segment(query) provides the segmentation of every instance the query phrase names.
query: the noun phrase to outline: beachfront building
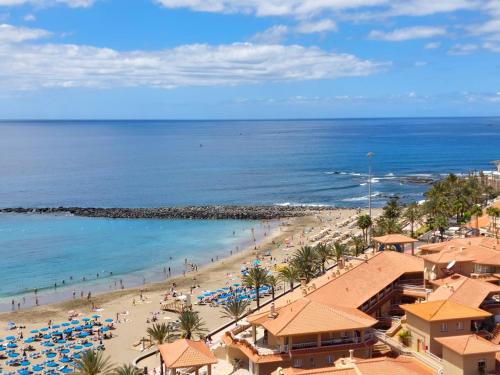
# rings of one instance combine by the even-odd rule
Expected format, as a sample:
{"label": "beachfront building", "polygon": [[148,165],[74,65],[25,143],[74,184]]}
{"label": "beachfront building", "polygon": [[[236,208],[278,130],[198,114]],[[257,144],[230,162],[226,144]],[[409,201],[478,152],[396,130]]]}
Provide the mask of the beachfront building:
{"label": "beachfront building", "polygon": [[491,314],[483,310],[454,302],[450,300],[435,301],[402,305],[401,308],[406,312],[406,329],[410,332],[410,337],[407,345],[415,351],[424,353],[429,352],[439,357],[442,357],[442,345],[437,340],[437,338],[469,334],[478,331],[482,325],[484,319],[491,317]]}
{"label": "beachfront building", "polygon": [[387,234],[387,235],[376,237],[371,238],[375,244],[374,248],[378,251],[390,250],[394,250],[400,252],[405,252],[405,245],[411,245],[411,253],[414,254],[414,244],[418,241],[410,237],[400,234]]}
{"label": "beachfront building", "polygon": [[238,363],[252,374],[268,374],[279,367],[312,368],[331,366],[339,359],[353,355],[358,358],[370,358],[373,353],[373,346],[377,340],[373,334],[372,328],[391,320],[391,316],[404,314],[398,305],[402,303],[409,303],[426,296],[426,291],[422,288],[423,278],[423,260],[409,255],[385,250],[363,260],[347,262],[342,270],[331,271],[307,284],[303,283],[299,288],[275,301],[271,306],[267,306],[247,317],[247,321],[233,330],[226,332],[222,339],[227,360]]}
{"label": "beachfront building", "polygon": [[274,375],[313,375],[317,374],[326,375],[374,375],[378,374],[389,375],[435,375],[435,372],[412,357],[406,356],[400,356],[396,358],[385,357],[368,359],[361,359],[353,357],[338,359],[333,366],[313,369],[303,369],[290,367],[288,368],[279,368],[271,374]]}
{"label": "beachfront building", "polygon": [[499,370],[496,358],[496,354],[500,352],[500,346],[496,345],[489,341],[475,334],[464,335],[449,337],[444,337],[436,339],[442,347],[443,365],[445,375],[463,375],[486,374],[498,374],[497,369]]}
{"label": "beachfront building", "polygon": [[471,278],[475,278],[498,284],[500,280],[500,244],[495,238],[483,237],[474,237],[470,238],[459,238],[444,242],[432,244],[427,244],[419,247],[419,251],[424,262],[424,277],[426,281],[431,281],[444,278],[457,273]]}
{"label": "beachfront building", "polygon": [[158,347],[161,356],[168,375],[173,375],[177,374],[177,371],[182,369],[188,371],[187,373],[194,373],[198,375],[201,368],[206,367],[206,374],[211,375],[212,365],[217,363],[217,359],[210,349],[206,345],[204,342],[185,339],[180,339],[171,343],[163,344]]}

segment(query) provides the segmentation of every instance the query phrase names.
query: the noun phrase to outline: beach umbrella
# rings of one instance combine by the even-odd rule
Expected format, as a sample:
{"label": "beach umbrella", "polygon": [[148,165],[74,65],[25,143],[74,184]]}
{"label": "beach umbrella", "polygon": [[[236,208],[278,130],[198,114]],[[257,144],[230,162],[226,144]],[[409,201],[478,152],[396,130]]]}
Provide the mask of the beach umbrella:
{"label": "beach umbrella", "polygon": [[39,333],[39,330],[36,329],[29,331],[34,334],[37,333]]}
{"label": "beach umbrella", "polygon": [[79,350],[83,348],[81,345],[75,345],[74,348],[75,350]]}
{"label": "beach umbrella", "polygon": [[31,373],[30,371],[25,369],[22,369],[18,371],[18,374],[21,375],[30,375]]}
{"label": "beach umbrella", "polygon": [[233,286],[238,287],[241,285],[237,283],[236,283],[234,284],[233,285]]}
{"label": "beach umbrella", "polygon": [[48,362],[46,365],[49,367],[57,367],[58,365],[58,364],[52,361]]}
{"label": "beach umbrella", "polygon": [[71,324],[67,322],[61,324],[63,325],[61,326],[66,327],[70,325]]}
{"label": "beach umbrella", "polygon": [[3,342],[5,340],[1,339],[0,338],[0,342]]}
{"label": "beach umbrella", "polygon": [[34,342],[34,339],[30,337],[30,338],[25,339],[24,342],[26,343],[30,343]]}
{"label": "beach umbrella", "polygon": [[53,333],[52,331],[52,336],[55,336],[62,335],[62,332],[58,331],[54,331]]}
{"label": "beach umbrella", "polygon": [[96,314],[91,316],[93,317],[91,318],[97,319],[101,317],[100,315]]}
{"label": "beach umbrella", "polygon": [[47,347],[51,347],[55,346],[55,344],[51,342],[45,342],[43,345]]}
{"label": "beach umbrella", "polygon": [[10,348],[17,348],[17,345],[15,343],[11,342],[7,344],[7,347]]}
{"label": "beach umbrella", "polygon": [[112,323],[113,321],[113,319],[109,318],[105,320],[105,322]]}
{"label": "beach umbrella", "polygon": [[39,365],[36,365],[32,367],[33,371],[38,372],[43,370],[43,367]]}
{"label": "beach umbrella", "polygon": [[0,346],[0,351],[2,351],[6,350],[6,348],[2,346]]}
{"label": "beach umbrella", "polygon": [[14,358],[15,358],[19,356],[19,353],[13,352],[12,352],[8,354],[9,357]]}
{"label": "beach umbrella", "polygon": [[93,346],[93,344],[89,342],[86,343],[82,345],[86,346],[84,347],[89,347]]}
{"label": "beach umbrella", "polygon": [[204,298],[204,296],[197,296],[198,300],[199,298],[200,300]]}
{"label": "beach umbrella", "polygon": [[59,361],[62,363],[67,363],[71,361],[68,357],[64,357]]}
{"label": "beach umbrella", "polygon": [[43,335],[43,338],[46,339],[50,339],[51,337],[51,335],[47,334]]}
{"label": "beach umbrella", "polygon": [[82,318],[82,322],[83,321],[85,322],[90,321],[90,319],[85,317],[86,318]]}
{"label": "beach umbrella", "polygon": [[41,328],[40,331],[44,332],[50,330],[48,328],[44,327],[45,328]]}
{"label": "beach umbrella", "polygon": [[56,329],[60,328],[60,325],[54,325],[53,324],[52,329]]}
{"label": "beach umbrella", "polygon": [[89,336],[89,333],[85,332],[82,332],[78,335],[81,337],[85,337]]}
{"label": "beach umbrella", "polygon": [[63,331],[63,332],[67,334],[71,333],[72,331],[73,333],[73,329],[72,328],[68,328]]}
{"label": "beach umbrella", "polygon": [[79,324],[79,321],[77,320],[73,320],[72,319],[71,324],[75,325]]}
{"label": "beach umbrella", "polygon": [[78,359],[82,358],[81,357],[79,353],[74,353],[73,356],[73,358]]}
{"label": "beach umbrella", "polygon": [[7,335],[6,340],[11,341],[15,340],[17,338],[14,336],[8,336]]}
{"label": "beach umbrella", "polygon": [[102,332],[106,332],[110,330],[109,329],[108,327],[102,327],[101,330]]}
{"label": "beach umbrella", "polygon": [[56,355],[56,353],[52,352],[50,352],[46,354],[47,358],[54,358]]}
{"label": "beach umbrella", "polygon": [[64,367],[61,371],[61,372],[66,374],[68,373],[72,373],[73,371],[73,370],[67,367]]}
{"label": "beach umbrella", "polygon": [[66,340],[62,339],[60,340],[58,340],[57,343],[62,344],[66,343]]}
{"label": "beach umbrella", "polygon": [[68,349],[62,349],[61,352],[62,354],[66,354],[70,352],[70,350]]}
{"label": "beach umbrella", "polygon": [[20,362],[21,367],[22,366],[26,366],[30,365],[30,362],[28,360],[24,360]]}

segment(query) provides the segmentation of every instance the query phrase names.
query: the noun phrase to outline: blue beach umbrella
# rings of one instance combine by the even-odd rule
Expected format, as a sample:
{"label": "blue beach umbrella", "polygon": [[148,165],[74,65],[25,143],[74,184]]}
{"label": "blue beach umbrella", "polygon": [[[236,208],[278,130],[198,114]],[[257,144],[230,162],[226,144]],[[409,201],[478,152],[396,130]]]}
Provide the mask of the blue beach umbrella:
{"label": "blue beach umbrella", "polygon": [[32,367],[33,371],[38,372],[43,370],[43,367],[39,365],[36,365]]}
{"label": "blue beach umbrella", "polygon": [[79,350],[83,348],[81,345],[75,345],[74,348],[75,350]]}
{"label": "blue beach umbrella", "polygon": [[70,373],[74,372],[73,371],[73,370],[67,367],[65,367],[60,371],[65,374]]}
{"label": "blue beach umbrella", "polygon": [[100,315],[96,314],[91,316],[93,317],[91,318],[97,319],[101,317]]}
{"label": "blue beach umbrella", "polygon": [[34,334],[37,333],[39,333],[39,330],[36,329],[29,331]]}
{"label": "blue beach umbrella", "polygon": [[61,326],[66,327],[70,325],[71,324],[67,322],[61,324],[63,325]]}
{"label": "blue beach umbrella", "polygon": [[107,327],[103,327],[99,330],[101,330],[101,332],[105,332],[109,331],[109,328]]}
{"label": "blue beach umbrella", "polygon": [[63,357],[60,361],[62,363],[67,363],[71,361],[72,360],[67,357]]}
{"label": "blue beach umbrella", "polygon": [[45,328],[41,328],[40,331],[44,332],[50,330],[48,328],[44,327]]}
{"label": "blue beach umbrella", "polygon": [[85,317],[86,318],[82,318],[82,322],[83,321],[85,322],[90,321],[90,319]]}
{"label": "blue beach umbrella", "polygon": [[7,347],[10,348],[17,348],[17,344],[16,344],[12,342],[11,342],[7,344]]}
{"label": "blue beach umbrella", "polygon": [[89,342],[88,342],[84,344],[85,347],[89,347],[93,346],[93,344]]}
{"label": "blue beach umbrella", "polygon": [[50,352],[46,354],[47,358],[54,358],[56,355],[56,353],[52,352]]}
{"label": "blue beach umbrella", "polygon": [[52,332],[52,334],[53,336],[62,335],[62,332],[58,331],[56,331]]}
{"label": "blue beach umbrella", "polygon": [[72,319],[71,324],[75,325],[79,324],[79,321],[77,320],[73,320]]}
{"label": "blue beach umbrella", "polygon": [[25,369],[22,369],[18,371],[18,374],[21,375],[30,375],[31,373],[30,371]]}
{"label": "blue beach umbrella", "polygon": [[63,332],[67,334],[71,333],[72,331],[73,333],[73,329],[72,328],[68,328],[63,331]]}
{"label": "blue beach umbrella", "polygon": [[62,344],[66,343],[66,340],[61,339],[63,340],[58,340],[57,343]]}
{"label": "blue beach umbrella", "polygon": [[21,367],[22,366],[26,366],[30,365],[30,362],[28,360],[24,360],[20,362]]}
{"label": "blue beach umbrella", "polygon": [[68,349],[62,349],[61,352],[62,354],[66,354],[70,352],[70,350]]}
{"label": "blue beach umbrella", "polygon": [[54,343],[50,342],[45,342],[43,345],[47,347],[53,347],[54,345]]}
{"label": "blue beach umbrella", "polygon": [[8,336],[7,335],[6,340],[11,341],[15,340],[17,338],[14,336]]}
{"label": "blue beach umbrella", "polygon": [[89,336],[89,333],[85,332],[82,332],[78,335],[83,338]]}
{"label": "blue beach umbrella", "polygon": [[82,358],[80,357],[82,356],[78,353],[74,353],[73,356],[73,358],[78,359]]}
{"label": "blue beach umbrella", "polygon": [[12,352],[7,355],[12,358],[16,358],[20,355],[18,354],[20,353]]}
{"label": "blue beach umbrella", "polygon": [[105,322],[112,323],[113,321],[113,319],[109,318],[105,320]]}
{"label": "blue beach umbrella", "polygon": [[57,367],[58,365],[58,364],[52,361],[51,361],[47,363],[46,366],[50,367],[54,368],[52,367]]}
{"label": "blue beach umbrella", "polygon": [[34,339],[30,337],[30,338],[25,339],[24,342],[26,343],[30,343],[34,342]]}
{"label": "blue beach umbrella", "polygon": [[50,339],[51,337],[51,335],[47,334],[43,335],[43,338],[46,339]]}
{"label": "blue beach umbrella", "polygon": [[2,346],[0,346],[0,351],[2,351],[6,350],[6,348]]}
{"label": "blue beach umbrella", "polygon": [[60,328],[60,325],[54,325],[53,324],[52,329],[56,329]]}

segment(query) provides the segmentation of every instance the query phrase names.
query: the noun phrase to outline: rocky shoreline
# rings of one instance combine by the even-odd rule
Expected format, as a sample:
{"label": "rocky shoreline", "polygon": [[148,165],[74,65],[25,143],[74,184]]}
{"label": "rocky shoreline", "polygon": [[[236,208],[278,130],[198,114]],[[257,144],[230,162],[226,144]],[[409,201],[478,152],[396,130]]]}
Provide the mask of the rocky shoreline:
{"label": "rocky shoreline", "polygon": [[276,206],[272,205],[264,206],[230,206],[218,205],[216,206],[195,206],[173,207],[141,208],[110,208],[76,207],[19,208],[6,208],[0,209],[0,213],[37,214],[71,214],[76,216],[89,217],[114,218],[139,219],[147,218],[150,219],[201,219],[214,220],[229,219],[252,220],[266,220],[295,217],[306,216],[322,211],[334,210],[335,208],[327,206]]}

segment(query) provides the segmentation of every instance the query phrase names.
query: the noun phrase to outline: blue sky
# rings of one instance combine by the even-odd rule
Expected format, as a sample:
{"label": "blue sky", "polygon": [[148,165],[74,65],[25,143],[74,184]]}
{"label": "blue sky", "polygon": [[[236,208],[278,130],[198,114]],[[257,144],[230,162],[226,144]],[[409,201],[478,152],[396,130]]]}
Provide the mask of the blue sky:
{"label": "blue sky", "polygon": [[0,0],[0,118],[157,118],[188,119],[221,118],[289,118],[500,115],[500,1],[493,0]]}

